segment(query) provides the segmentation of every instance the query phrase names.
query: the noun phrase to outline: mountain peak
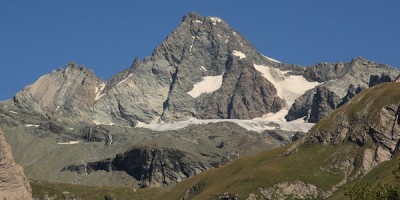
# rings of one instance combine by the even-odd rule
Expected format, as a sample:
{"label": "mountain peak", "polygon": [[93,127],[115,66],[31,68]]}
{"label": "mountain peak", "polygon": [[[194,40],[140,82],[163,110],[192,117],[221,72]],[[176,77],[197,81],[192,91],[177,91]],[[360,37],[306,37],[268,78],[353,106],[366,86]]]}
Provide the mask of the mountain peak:
{"label": "mountain peak", "polygon": [[182,22],[187,22],[199,20],[199,21],[203,21],[203,17],[197,13],[195,12],[191,12],[189,13],[184,16],[183,15]]}

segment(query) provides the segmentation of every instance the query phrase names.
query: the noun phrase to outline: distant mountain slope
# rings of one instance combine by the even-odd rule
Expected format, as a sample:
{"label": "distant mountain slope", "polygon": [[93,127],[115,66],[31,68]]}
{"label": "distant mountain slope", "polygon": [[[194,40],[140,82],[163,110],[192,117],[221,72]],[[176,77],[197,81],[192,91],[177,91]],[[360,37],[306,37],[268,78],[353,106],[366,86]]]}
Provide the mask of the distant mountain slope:
{"label": "distant mountain slope", "polygon": [[[179,184],[165,196],[169,199],[215,199],[227,192],[231,195],[235,195],[243,199],[253,196],[276,199],[292,197],[301,199],[312,198],[326,198],[347,182],[363,176],[384,162],[396,158],[399,149],[400,127],[400,83],[385,83],[373,87],[362,92],[343,106],[317,123],[303,139],[288,146],[239,159],[217,169],[210,170]],[[380,169],[384,170],[387,166]]]}

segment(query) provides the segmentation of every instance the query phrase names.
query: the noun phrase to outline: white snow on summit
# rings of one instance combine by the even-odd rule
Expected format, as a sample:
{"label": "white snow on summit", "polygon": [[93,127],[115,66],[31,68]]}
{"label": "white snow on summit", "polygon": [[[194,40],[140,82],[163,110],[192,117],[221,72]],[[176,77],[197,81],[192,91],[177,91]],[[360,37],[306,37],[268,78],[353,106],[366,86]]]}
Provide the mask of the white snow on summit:
{"label": "white snow on summit", "polygon": [[217,21],[218,23],[222,21],[223,20],[217,17],[210,17],[210,19],[213,25],[216,25]]}
{"label": "white snow on summit", "polygon": [[240,51],[234,50],[232,53],[233,55],[239,57],[241,59],[246,58],[246,55]]}
{"label": "white snow on summit", "polygon": [[187,93],[194,98],[196,98],[202,94],[205,93],[211,93],[219,89],[222,85],[223,75],[218,75],[220,76],[205,76],[201,82],[195,83],[192,90],[188,92]]}

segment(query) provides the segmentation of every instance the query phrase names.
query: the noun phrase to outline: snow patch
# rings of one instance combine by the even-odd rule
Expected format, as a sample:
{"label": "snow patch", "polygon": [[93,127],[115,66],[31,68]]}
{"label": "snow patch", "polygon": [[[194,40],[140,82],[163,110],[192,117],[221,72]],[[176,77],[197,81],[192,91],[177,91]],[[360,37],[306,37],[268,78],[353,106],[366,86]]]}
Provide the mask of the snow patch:
{"label": "snow patch", "polygon": [[41,125],[29,124],[25,124],[26,127],[36,127],[36,128],[40,126]]}
{"label": "snow patch", "polygon": [[262,56],[266,58],[269,60],[277,63],[281,63],[281,62],[275,59],[268,57],[264,55]]}
{"label": "snow patch", "polygon": [[229,39],[227,39],[226,38],[225,43],[228,43]]}
{"label": "snow patch", "polygon": [[246,55],[240,51],[234,50],[232,53],[233,55],[239,57],[241,59],[246,58]]}
{"label": "snow patch", "polygon": [[70,129],[69,127],[69,130],[73,130],[75,129],[71,127]]}
{"label": "snow patch", "polygon": [[13,114],[18,114],[18,112],[12,111],[8,111]]}
{"label": "snow patch", "polygon": [[203,66],[201,66],[201,69],[205,71],[207,71],[207,69]]}
{"label": "snow patch", "polygon": [[210,17],[210,19],[213,25],[215,25],[223,20],[217,17]]}
{"label": "snow patch", "polygon": [[196,20],[193,22],[197,23],[201,23],[199,24],[203,23],[201,20]]}
{"label": "snow patch", "polygon": [[189,48],[189,52],[191,52],[193,47],[194,42],[196,37],[194,36],[192,36],[192,40],[191,44]]}
{"label": "snow patch", "polygon": [[254,64],[254,68],[261,73],[263,77],[273,84],[277,91],[277,95],[281,98],[285,100],[287,104],[287,108],[290,108],[294,101],[308,90],[313,88],[322,83],[314,82],[310,82],[306,80],[303,76],[293,75],[287,76],[286,74],[290,71],[282,71],[276,68],[271,67],[267,66]]}
{"label": "snow patch", "polygon": [[218,75],[220,76],[205,76],[201,82],[195,83],[192,90],[186,93],[188,94],[194,98],[196,98],[202,94],[205,93],[211,93],[219,89],[222,85],[223,75]]}
{"label": "snow patch", "polygon": [[107,125],[112,126],[115,124],[111,122],[109,123],[103,123],[99,121],[95,120],[91,120],[97,125]]}
{"label": "snow patch", "polygon": [[60,142],[56,144],[59,144],[64,145],[73,144],[77,144],[81,141],[71,141],[67,142]]}
{"label": "snow patch", "polygon": [[124,80],[120,81],[117,85],[118,86],[128,80],[132,75],[133,74],[129,74]]}
{"label": "snow patch", "polygon": [[147,124],[139,121],[136,127],[146,128],[157,131],[176,130],[184,128],[190,125],[196,125],[213,123],[222,122],[232,122],[250,131],[262,132],[266,130],[274,130],[278,129],[288,131],[295,131],[308,132],[314,124],[312,123],[305,123],[303,119],[288,122],[284,121],[284,113],[288,111],[284,109],[284,111],[273,114],[268,114],[261,118],[256,118],[251,120],[229,119],[200,119],[192,118],[188,120],[184,121],[179,121],[164,123],[165,122],[154,124]]}
{"label": "snow patch", "polygon": [[96,94],[95,101],[96,101],[98,100],[106,94],[102,93],[106,85],[106,83],[102,83],[98,88],[96,85],[95,90],[95,96]]}

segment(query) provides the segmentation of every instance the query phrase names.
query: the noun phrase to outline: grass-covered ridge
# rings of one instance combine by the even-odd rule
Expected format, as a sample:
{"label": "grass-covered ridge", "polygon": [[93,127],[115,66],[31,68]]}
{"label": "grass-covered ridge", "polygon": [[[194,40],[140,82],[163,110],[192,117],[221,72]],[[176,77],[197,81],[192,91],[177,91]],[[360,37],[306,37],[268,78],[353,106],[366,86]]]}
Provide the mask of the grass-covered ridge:
{"label": "grass-covered ridge", "polygon": [[[323,145],[319,143],[306,143],[300,146],[297,152],[291,155],[287,156],[283,153],[290,147],[285,147],[261,153],[257,155],[239,159],[220,168],[208,171],[181,183],[167,194],[168,199],[178,199],[184,196],[191,186],[201,183],[202,188],[193,199],[215,199],[224,192],[229,192],[237,195],[242,199],[246,199],[250,193],[260,195],[259,188],[270,187],[279,182],[303,181],[312,184],[325,191],[330,190],[335,185],[345,178],[345,174],[331,165],[339,165],[348,158],[354,158],[354,170],[347,176],[354,176],[362,164],[365,148],[371,148],[372,144],[366,143],[362,146],[356,144],[352,142],[343,141],[343,143]],[[323,131],[337,134],[335,128],[337,120],[336,117],[344,117],[349,121],[350,125],[354,125],[353,118],[361,116],[365,119],[378,123],[379,113],[384,106],[393,104],[398,105],[400,98],[400,83],[384,83],[364,91],[330,115],[321,120],[308,134],[312,134]],[[389,166],[387,170],[383,169],[380,173],[385,177],[389,177],[391,167]],[[373,178],[379,180],[380,175]],[[374,171],[370,173],[378,173]]]}
{"label": "grass-covered ridge", "polygon": [[250,193],[259,195],[260,193],[258,188],[263,187],[270,187],[277,183],[285,181],[290,182],[300,180],[313,184],[324,190],[330,190],[332,186],[340,182],[343,178],[343,174],[338,171],[326,169],[333,158],[335,152],[342,147],[338,146],[323,146],[319,144],[311,144],[303,147],[301,151],[289,156],[283,155],[288,147],[281,148],[236,160],[220,168],[207,171],[193,178],[178,184],[175,188],[165,195],[166,199],[178,199],[184,196],[189,188],[197,184],[201,184],[204,190],[199,192],[199,194],[192,199],[217,199],[222,193],[227,192],[238,195],[242,199],[247,198]]}
{"label": "grass-covered ridge", "polygon": [[373,121],[378,117],[376,114],[380,110],[386,105],[395,104],[400,104],[400,83],[383,83],[363,91],[355,97],[345,104],[329,115],[325,117],[310,130],[311,132],[320,131],[328,131],[332,129],[332,121],[340,114],[345,114],[350,121],[351,121],[358,117],[356,115],[360,114],[369,115],[370,120]]}

